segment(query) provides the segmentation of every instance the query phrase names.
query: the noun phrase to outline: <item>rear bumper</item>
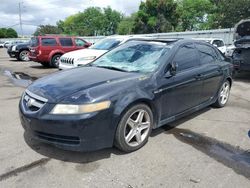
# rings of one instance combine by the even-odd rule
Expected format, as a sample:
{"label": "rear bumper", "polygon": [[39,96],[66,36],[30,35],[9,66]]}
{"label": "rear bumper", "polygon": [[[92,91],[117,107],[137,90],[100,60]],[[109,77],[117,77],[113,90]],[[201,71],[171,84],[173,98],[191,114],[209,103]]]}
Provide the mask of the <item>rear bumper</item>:
{"label": "rear bumper", "polygon": [[250,71],[250,63],[244,63],[241,61],[235,61],[233,62],[234,70],[239,71]]}

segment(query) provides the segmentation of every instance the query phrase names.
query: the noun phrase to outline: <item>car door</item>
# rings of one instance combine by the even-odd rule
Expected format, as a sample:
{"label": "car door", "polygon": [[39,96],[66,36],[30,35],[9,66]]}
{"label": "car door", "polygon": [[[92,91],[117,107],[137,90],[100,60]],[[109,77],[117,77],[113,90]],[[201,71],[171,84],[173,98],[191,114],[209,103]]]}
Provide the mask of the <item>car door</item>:
{"label": "car door", "polygon": [[70,52],[70,51],[74,50],[74,46],[73,43],[72,38],[68,37],[61,37],[60,36],[59,41],[61,45],[62,51],[63,49],[64,53]]}
{"label": "car door", "polygon": [[45,37],[47,38],[41,38],[41,44],[40,51],[42,52],[43,58],[44,59],[48,60],[49,62],[49,56],[50,52],[56,48],[58,48],[59,44],[57,42],[55,38],[49,38]]}
{"label": "car door", "polygon": [[202,69],[201,76],[202,74],[203,86],[201,98],[202,102],[206,102],[210,100],[214,97],[220,86],[220,84],[223,78],[223,73],[221,69],[219,64],[220,60],[214,48],[206,44],[196,43],[195,45],[198,51],[200,57],[200,61]]}
{"label": "car door", "polygon": [[176,75],[169,78],[162,78],[160,85],[160,90],[162,94],[161,99],[161,121],[175,115],[179,114],[187,110],[200,104],[200,99],[202,87],[202,82],[199,77],[201,71],[198,57],[198,53],[196,49],[192,43],[183,45],[179,48],[171,61],[177,66],[177,70]]}

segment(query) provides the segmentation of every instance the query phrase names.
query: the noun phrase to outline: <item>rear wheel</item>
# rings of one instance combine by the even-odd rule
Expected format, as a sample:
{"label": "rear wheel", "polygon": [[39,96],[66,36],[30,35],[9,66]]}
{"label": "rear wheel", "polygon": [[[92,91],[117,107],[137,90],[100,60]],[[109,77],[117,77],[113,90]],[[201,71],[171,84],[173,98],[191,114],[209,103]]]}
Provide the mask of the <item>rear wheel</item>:
{"label": "rear wheel", "polygon": [[52,67],[58,68],[59,66],[59,60],[61,56],[61,54],[57,54],[55,55],[51,58],[50,65]]}
{"label": "rear wheel", "polygon": [[153,117],[151,109],[146,105],[144,104],[139,104],[132,107],[128,110],[126,112],[123,116],[117,128],[115,138],[115,146],[119,148],[121,150],[127,152],[131,152],[137,150],[145,145],[151,132],[153,123]]}
{"label": "rear wheel", "polygon": [[29,51],[27,50],[23,50],[19,53],[18,58],[18,60],[23,61],[29,61],[29,56],[28,58],[29,54]]}
{"label": "rear wheel", "polygon": [[219,92],[217,100],[214,104],[213,106],[220,108],[225,106],[228,101],[230,93],[230,83],[227,79],[222,85]]}

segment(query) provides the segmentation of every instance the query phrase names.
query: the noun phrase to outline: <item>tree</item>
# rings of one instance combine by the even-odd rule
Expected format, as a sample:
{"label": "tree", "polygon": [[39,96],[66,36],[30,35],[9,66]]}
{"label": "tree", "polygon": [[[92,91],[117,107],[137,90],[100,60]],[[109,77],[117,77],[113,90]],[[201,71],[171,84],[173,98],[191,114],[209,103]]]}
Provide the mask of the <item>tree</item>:
{"label": "tree", "polygon": [[133,31],[136,33],[154,33],[163,32],[174,31],[178,23],[178,20],[179,16],[176,11],[177,7],[177,3],[173,0],[148,0],[145,2],[141,2],[135,21],[135,25]]}
{"label": "tree", "polygon": [[125,17],[123,18],[119,24],[117,29],[117,33],[121,35],[132,34],[133,34],[133,33],[135,22],[136,13],[132,14],[131,16]]}
{"label": "tree", "polygon": [[190,30],[190,31],[194,30],[209,29],[210,26],[208,25],[209,19],[214,10],[214,7],[210,0],[181,0],[178,5],[178,6],[177,10],[180,16],[180,25],[178,26],[178,30],[187,31],[185,30]]}
{"label": "tree", "polygon": [[0,38],[17,38],[18,36],[17,32],[13,29],[11,28],[0,28]]}
{"label": "tree", "polygon": [[74,15],[72,15],[66,18],[65,21],[61,21],[57,22],[57,26],[62,29],[63,32],[67,34],[79,35],[83,36],[104,35],[110,35],[115,34],[115,33],[117,29],[118,25],[122,18],[122,15],[118,12],[114,10],[113,10],[109,7],[102,9],[98,7],[91,7],[86,9],[82,12],[80,12]]}
{"label": "tree", "polygon": [[56,26],[50,25],[40,25],[36,30],[34,34],[34,36],[49,34],[61,34],[62,32],[63,31]]}
{"label": "tree", "polygon": [[214,14],[211,17],[211,27],[214,28],[231,28],[235,26],[235,24],[239,22],[240,20],[250,18],[250,8],[249,10],[250,4],[250,0],[211,0],[216,6],[216,10]]}

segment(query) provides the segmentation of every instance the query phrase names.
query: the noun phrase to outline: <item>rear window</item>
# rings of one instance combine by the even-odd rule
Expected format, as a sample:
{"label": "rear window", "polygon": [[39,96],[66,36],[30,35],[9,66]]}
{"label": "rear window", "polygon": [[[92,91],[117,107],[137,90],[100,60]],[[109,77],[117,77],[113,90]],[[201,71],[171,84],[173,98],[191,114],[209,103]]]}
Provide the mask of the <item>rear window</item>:
{"label": "rear window", "polygon": [[59,38],[60,44],[63,46],[73,46],[73,43],[71,38]]}
{"label": "rear window", "polygon": [[213,48],[210,47],[206,45],[202,44],[196,44],[196,46],[199,52],[201,64],[205,64],[212,63],[217,59],[217,55]]}
{"label": "rear window", "polygon": [[51,38],[42,38],[42,46],[56,46],[57,45],[56,40],[57,39]]}
{"label": "rear window", "polygon": [[37,47],[39,45],[39,41],[37,37],[32,37],[30,41],[30,46],[33,47]]}

